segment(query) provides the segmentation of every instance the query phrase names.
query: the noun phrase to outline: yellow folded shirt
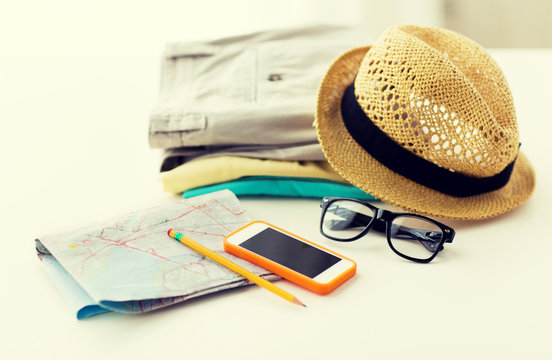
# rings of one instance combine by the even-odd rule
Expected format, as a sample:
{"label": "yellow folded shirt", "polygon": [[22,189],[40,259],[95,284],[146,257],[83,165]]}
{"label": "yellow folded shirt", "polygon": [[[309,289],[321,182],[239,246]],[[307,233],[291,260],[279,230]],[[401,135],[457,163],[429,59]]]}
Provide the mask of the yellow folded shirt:
{"label": "yellow folded shirt", "polygon": [[343,183],[349,183],[332,169],[328,162],[324,161],[286,161],[258,159],[234,156],[220,156],[195,160],[183,164],[169,171],[161,173],[159,178],[163,185],[164,191],[175,193],[180,193],[189,189],[237,179],[246,176],[283,176],[325,179]]}

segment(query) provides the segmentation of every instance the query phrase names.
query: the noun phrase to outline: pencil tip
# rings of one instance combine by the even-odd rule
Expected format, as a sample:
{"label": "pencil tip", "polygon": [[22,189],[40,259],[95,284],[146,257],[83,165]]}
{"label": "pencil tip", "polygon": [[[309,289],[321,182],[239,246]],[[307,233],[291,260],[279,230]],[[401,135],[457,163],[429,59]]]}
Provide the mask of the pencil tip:
{"label": "pencil tip", "polygon": [[305,307],[308,307],[298,299],[297,298],[293,298],[292,302],[295,304]]}

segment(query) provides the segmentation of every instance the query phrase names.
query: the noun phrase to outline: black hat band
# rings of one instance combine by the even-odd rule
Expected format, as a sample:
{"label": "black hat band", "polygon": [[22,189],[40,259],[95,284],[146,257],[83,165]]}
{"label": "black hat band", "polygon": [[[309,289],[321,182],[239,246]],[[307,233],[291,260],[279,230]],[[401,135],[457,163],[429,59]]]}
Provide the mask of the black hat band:
{"label": "black hat band", "polygon": [[466,197],[480,194],[496,190],[507,184],[513,170],[515,159],[499,173],[489,177],[477,178],[448,170],[418,156],[401,146],[392,139],[377,126],[372,121],[363,110],[356,98],[353,83],[346,89],[341,102],[341,112],[344,123],[349,133],[359,145],[378,161],[391,170],[415,182],[448,195],[459,197]]}

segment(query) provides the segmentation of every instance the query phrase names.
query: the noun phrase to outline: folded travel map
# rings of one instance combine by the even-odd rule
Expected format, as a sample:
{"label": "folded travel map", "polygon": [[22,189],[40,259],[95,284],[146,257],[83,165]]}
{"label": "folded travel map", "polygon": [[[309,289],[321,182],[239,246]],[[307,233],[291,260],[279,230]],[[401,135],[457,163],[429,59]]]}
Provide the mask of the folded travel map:
{"label": "folded travel map", "polygon": [[251,271],[269,280],[280,278],[266,270],[226,253],[223,248],[224,237],[251,221],[235,195],[226,189],[218,192],[172,202],[163,205],[129,213],[123,216],[80,228],[70,232],[44,236],[35,240],[37,253],[49,276],[76,313],[78,319],[110,311],[125,313],[142,313],[162,308],[204,295],[249,284],[248,280],[169,237],[166,230],[172,228]]}

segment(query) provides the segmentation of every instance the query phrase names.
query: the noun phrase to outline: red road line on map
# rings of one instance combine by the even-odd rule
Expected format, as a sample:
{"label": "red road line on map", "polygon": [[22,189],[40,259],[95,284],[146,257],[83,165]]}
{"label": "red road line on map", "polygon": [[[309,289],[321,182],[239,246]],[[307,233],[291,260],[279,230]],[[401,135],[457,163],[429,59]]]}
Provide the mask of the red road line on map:
{"label": "red road line on map", "polygon": [[147,217],[153,210],[152,208],[151,210],[147,211],[143,216],[141,221],[137,229],[135,230],[133,230],[133,232],[137,232],[141,231],[141,228]]}
{"label": "red road line on map", "polygon": [[187,215],[196,210],[197,209],[193,208],[187,212],[182,214],[179,216],[169,220],[169,221],[173,221],[183,217]]}
{"label": "red road line on map", "polygon": [[126,245],[120,245],[127,248],[135,250],[139,252],[145,253],[161,259],[178,265],[186,265],[177,262],[173,260],[157,254],[156,253],[152,253],[142,249]]}
{"label": "red road line on map", "polygon": [[226,230],[230,232],[232,231],[224,225],[224,224],[220,222],[202,209],[198,208],[202,213],[210,218],[217,224],[221,226]]}
{"label": "red road line on map", "polygon": [[[135,247],[127,245],[126,243],[137,239],[130,240],[124,243],[120,243],[117,241],[109,239],[99,238],[102,240],[113,242],[97,250],[96,252],[92,253],[86,258],[82,261],[81,266],[81,277],[84,272],[84,268],[87,262],[94,257],[100,252],[110,247],[117,246],[121,246],[133,250],[147,254],[177,265],[182,266],[186,265],[160,255],[154,252],[154,253]],[[86,247],[89,252],[92,251],[87,247]]]}
{"label": "red road line on map", "polygon": [[[89,251],[90,255],[81,262],[81,275],[84,274],[84,268],[87,262],[94,257],[101,251],[113,246],[122,246],[126,248],[147,254],[180,266],[163,273],[163,285],[165,288],[165,277],[167,274],[180,268],[187,269],[187,265],[197,264],[204,268],[204,264],[200,262],[193,262],[189,264],[182,264],[170,259],[157,254],[155,250],[151,247],[146,250],[131,246],[127,244],[149,234],[145,234],[129,239],[123,242],[121,241],[133,236],[137,232],[143,231],[142,226],[151,210],[142,219],[138,228],[127,235],[117,240],[112,239],[101,236],[94,236],[94,237],[111,243],[97,250],[96,252],[92,253],[90,248],[84,244],[92,239],[92,235],[90,235],[88,239],[82,241],[84,247]],[[208,213],[202,209],[207,206],[207,203],[197,206],[191,205],[192,209],[176,217],[164,222],[170,222],[181,218],[196,210],[200,210],[205,215],[211,219],[217,224],[230,231],[225,225],[214,218]],[[220,237],[225,237],[225,235],[203,232],[195,230],[181,229],[180,231]],[[230,213],[234,215],[240,215],[246,211],[234,212],[219,201],[215,199],[213,201]],[[58,238],[51,243],[58,243],[60,236],[58,234]],[[116,223],[115,230],[119,229],[119,223]],[[101,234],[102,236],[105,229],[103,229]],[[199,274],[199,272],[193,271]]]}
{"label": "red road line on map", "polygon": [[[51,244],[56,245],[57,245],[61,237],[61,234],[57,234],[56,237],[56,239],[51,241]],[[41,241],[45,241],[49,236],[50,238],[50,235],[48,235],[43,237],[42,237]]]}
{"label": "red road line on map", "polygon": [[[129,233],[128,233],[124,236],[119,239],[116,240],[102,237],[97,236],[95,237],[99,238],[103,240],[110,241],[114,242],[119,243],[123,240],[124,240],[135,235],[136,234],[131,232]],[[142,235],[138,237],[142,237],[146,235]]]}
{"label": "red road line on map", "polygon": [[88,257],[83,260],[81,264],[81,272],[80,276],[82,276],[84,273],[84,268],[86,263],[91,259],[97,255],[97,253],[107,248],[114,246],[113,244],[109,244],[99,249],[94,253],[91,253]]}
{"label": "red road line on map", "polygon": [[[174,218],[168,219],[165,221],[160,222],[152,225],[147,228],[150,228],[164,223],[168,223],[181,218],[196,210],[197,209],[193,208],[192,209]],[[141,226],[136,230],[133,230],[133,233],[137,232],[142,231]]]}
{"label": "red road line on map", "polygon": [[[196,261],[191,262],[188,264],[182,264],[179,266],[169,270],[163,272],[162,279],[162,285],[165,289],[170,290],[166,283],[167,283],[166,276],[170,274],[172,272],[182,269],[198,274],[202,276],[207,276],[207,272],[205,270],[205,264],[199,259],[203,259],[203,256]],[[196,271],[187,267],[191,265],[196,265],[200,266],[203,270],[203,272]]]}
{"label": "red road line on map", "polygon": [[180,232],[187,232],[196,233],[200,234],[205,235],[215,236],[224,238],[225,236],[225,235],[210,233],[193,230],[185,229],[174,229]]}
{"label": "red road line on map", "polygon": [[[132,242],[147,236],[149,235],[147,232],[146,234],[142,234],[133,238],[131,238],[123,242],[120,241],[128,237],[126,237],[119,240],[119,243],[122,245],[124,245],[130,242]],[[131,234],[128,236],[133,235],[135,234]]]}
{"label": "red road line on map", "polygon": [[101,240],[108,241],[114,243],[119,243],[120,241],[120,239],[118,240],[111,239],[102,237],[103,236],[97,236],[95,237]]}
{"label": "red road line on map", "polygon": [[246,212],[243,210],[239,212],[234,212],[219,201],[215,199],[213,200],[216,202],[222,207],[229,212],[234,215],[240,215]]}
{"label": "red road line on map", "polygon": [[81,241],[83,248],[85,248],[91,256],[92,253],[92,251],[87,245],[86,247],[86,243],[91,242],[92,235],[89,235],[88,239],[83,240]]}

